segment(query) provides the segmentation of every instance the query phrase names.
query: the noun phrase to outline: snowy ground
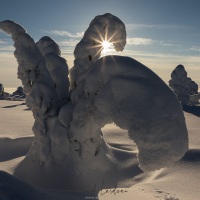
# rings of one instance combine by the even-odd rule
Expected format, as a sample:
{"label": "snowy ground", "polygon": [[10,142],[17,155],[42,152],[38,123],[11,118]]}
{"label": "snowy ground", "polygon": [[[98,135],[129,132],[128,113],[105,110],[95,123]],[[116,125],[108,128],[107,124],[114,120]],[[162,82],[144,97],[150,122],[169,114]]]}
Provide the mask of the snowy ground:
{"label": "snowy ground", "polygon": [[[185,114],[187,126],[189,133],[190,149],[182,160],[176,163],[172,167],[159,170],[149,173],[143,173],[131,179],[123,180],[128,185],[132,182],[132,187],[119,189],[112,188],[108,190],[95,191],[91,192],[87,191],[41,191],[7,174],[0,173],[0,199],[21,199],[17,197],[22,197],[22,199],[47,200],[52,199],[56,200],[69,199],[93,199],[110,200],[114,199],[119,200],[123,199],[126,200],[162,200],[196,200],[200,199],[200,172],[199,174],[200,166],[200,116],[200,107],[196,107],[195,110],[188,110]],[[25,107],[22,102],[0,101],[0,169],[9,173],[12,174],[15,168],[18,164],[25,156],[30,146],[33,139],[32,131],[31,129],[33,122],[32,112]],[[108,125],[103,129],[106,139],[110,145],[119,150],[119,153],[123,151],[132,151],[137,152],[137,147],[133,142],[129,140],[126,131],[119,129],[113,125]],[[193,114],[188,112],[193,112]]]}

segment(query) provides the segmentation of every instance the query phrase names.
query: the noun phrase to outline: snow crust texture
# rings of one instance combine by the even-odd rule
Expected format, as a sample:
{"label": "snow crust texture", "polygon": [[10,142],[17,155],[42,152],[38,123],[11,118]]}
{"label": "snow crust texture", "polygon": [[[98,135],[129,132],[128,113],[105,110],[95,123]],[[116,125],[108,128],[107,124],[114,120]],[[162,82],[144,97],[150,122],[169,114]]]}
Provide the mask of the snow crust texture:
{"label": "snow crust texture", "polygon": [[71,164],[74,168],[74,176],[81,176],[91,170],[108,171],[114,169],[115,163],[109,146],[104,139],[101,128],[107,124],[113,122],[122,129],[128,130],[130,138],[134,140],[138,147],[138,157],[140,168],[145,171],[155,170],[170,165],[175,161],[180,159],[188,149],[188,136],[184,118],[181,106],[175,95],[163,81],[153,72],[145,66],[132,58],[119,56],[108,56],[100,58],[102,47],[102,41],[107,40],[113,43],[114,47],[117,51],[122,51],[126,43],[126,33],[125,26],[121,20],[108,13],[95,17],[91,22],[82,39],[77,45],[74,51],[74,66],[70,72],[70,84],[68,78],[68,67],[65,59],[60,56],[60,50],[58,45],[50,38],[46,36],[40,39],[37,43],[27,34],[25,29],[19,25],[11,21],[4,21],[0,22],[0,28],[12,36],[14,43],[16,49],[14,53],[19,65],[18,68],[18,76],[21,80],[27,97],[27,104],[32,110],[35,121],[33,126],[33,130],[35,137],[32,147],[27,156],[31,159],[38,162],[43,166],[55,163],[65,167]]}

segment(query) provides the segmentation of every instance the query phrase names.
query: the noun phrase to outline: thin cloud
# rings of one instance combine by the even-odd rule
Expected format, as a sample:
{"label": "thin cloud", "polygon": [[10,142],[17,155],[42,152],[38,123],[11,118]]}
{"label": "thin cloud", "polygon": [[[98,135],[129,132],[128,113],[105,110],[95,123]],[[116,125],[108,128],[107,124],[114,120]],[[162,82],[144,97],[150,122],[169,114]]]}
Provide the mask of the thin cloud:
{"label": "thin cloud", "polygon": [[71,39],[73,40],[66,40],[58,42],[58,45],[64,47],[75,47],[76,45],[79,41],[80,40],[75,40]]}
{"label": "thin cloud", "polygon": [[129,38],[128,36],[127,40],[127,44],[130,45],[149,45],[153,44],[154,41],[152,39],[146,38]]}
{"label": "thin cloud", "polygon": [[[0,51],[9,52],[14,52],[15,49],[14,46],[10,45],[4,45],[2,46],[1,44],[0,49]],[[3,44],[4,44],[4,43],[3,42]]]}
{"label": "thin cloud", "polygon": [[181,61],[182,58],[186,59],[191,58],[191,60],[194,59],[194,60],[199,62],[199,57],[195,56],[187,55],[189,56],[176,54],[166,53],[155,52],[153,53],[145,51],[138,51],[130,50],[126,50],[123,52],[130,56],[132,55],[132,56],[134,55],[146,57],[157,58],[164,58],[173,59],[177,60],[177,59]]}
{"label": "thin cloud", "polygon": [[5,41],[0,40],[0,44],[5,44]]}
{"label": "thin cloud", "polygon": [[7,45],[11,45],[9,44],[13,43],[11,38],[7,39],[8,38],[1,37],[1,34],[0,37],[0,44]]}
{"label": "thin cloud", "polygon": [[1,37],[1,34],[0,37],[0,51],[4,51],[2,50],[9,51],[14,51],[13,42],[11,38],[9,38]]}
{"label": "thin cloud", "polygon": [[190,50],[195,51],[196,51],[200,52],[200,47],[198,46],[192,46],[190,49]]}
{"label": "thin cloud", "polygon": [[53,30],[49,31],[44,31],[47,32],[50,34],[58,36],[63,36],[73,38],[79,38],[83,37],[84,33],[85,32],[72,33],[68,31],[56,30]]}
{"label": "thin cloud", "polygon": [[175,46],[179,47],[181,45],[176,45],[172,43],[168,43],[164,41],[157,41],[157,44],[162,46],[171,47]]}
{"label": "thin cloud", "polygon": [[134,24],[126,24],[127,31],[128,30],[143,29],[188,29],[192,27],[187,26],[178,25],[164,24],[138,24],[132,23]]}
{"label": "thin cloud", "polygon": [[127,44],[130,45],[153,45],[171,47],[180,47],[180,45],[176,44],[175,45],[173,41],[162,41],[154,40],[150,38],[129,38],[128,36],[127,40]]}
{"label": "thin cloud", "polygon": [[181,45],[177,44],[176,44],[172,41],[154,41],[156,45],[159,45],[169,47],[181,47]]}
{"label": "thin cloud", "polygon": [[[177,63],[188,64],[191,66],[195,66],[195,67],[199,66],[200,59],[199,56],[185,55],[169,53],[161,53],[156,51],[152,52],[144,51],[124,50],[123,52],[115,52],[116,55],[129,56],[134,58],[140,61],[144,60],[149,62],[145,62],[147,63],[152,63],[150,62],[157,63],[162,63],[162,65],[167,65],[171,62],[172,63]],[[159,67],[161,67],[160,65]],[[148,67],[148,64],[147,65]]]}

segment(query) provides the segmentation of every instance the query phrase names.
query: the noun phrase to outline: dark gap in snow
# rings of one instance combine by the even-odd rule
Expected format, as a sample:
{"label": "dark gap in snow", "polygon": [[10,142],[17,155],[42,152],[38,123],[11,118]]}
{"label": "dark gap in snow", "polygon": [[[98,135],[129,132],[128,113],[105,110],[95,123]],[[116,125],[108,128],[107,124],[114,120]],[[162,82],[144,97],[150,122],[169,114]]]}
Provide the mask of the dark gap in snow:
{"label": "dark gap in snow", "polygon": [[92,62],[92,56],[90,54],[88,57],[90,62],[91,60]]}

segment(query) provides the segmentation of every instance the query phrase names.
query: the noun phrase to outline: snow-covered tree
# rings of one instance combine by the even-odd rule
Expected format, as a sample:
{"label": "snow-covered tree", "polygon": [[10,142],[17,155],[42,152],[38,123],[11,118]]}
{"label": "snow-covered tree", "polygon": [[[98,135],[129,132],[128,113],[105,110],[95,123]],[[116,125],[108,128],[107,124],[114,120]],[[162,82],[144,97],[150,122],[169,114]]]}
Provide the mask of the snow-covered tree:
{"label": "snow-covered tree", "polygon": [[25,95],[23,91],[23,88],[24,87],[20,86],[15,90],[17,91],[14,91],[12,95],[17,95],[21,96]]}
{"label": "snow-covered tree", "polygon": [[[112,149],[105,140],[101,128],[105,125],[113,122],[122,129],[128,130],[130,138],[134,140],[138,147],[138,157],[140,168],[145,171],[155,170],[169,165],[183,156],[188,148],[188,135],[181,106],[175,95],[163,81],[153,72],[145,66],[132,58],[119,56],[108,56],[100,58],[104,39],[110,41],[117,51],[122,51],[126,43],[126,32],[124,23],[118,18],[108,13],[94,18],[85,32],[83,37],[74,50],[74,66],[70,71],[70,85],[68,78],[68,67],[64,58],[60,57],[60,50],[57,44],[50,38],[46,36],[35,43],[23,27],[11,21],[0,21],[0,28],[11,35],[16,49],[14,53],[18,63],[18,76],[21,80],[27,97],[27,104],[32,110],[35,120],[33,131],[35,136],[33,144],[28,154],[14,174],[36,185],[45,187],[43,183],[45,177],[48,181],[49,187],[57,187],[86,189],[100,183],[111,173],[119,174],[119,168],[112,153]],[[27,172],[23,171],[23,165],[29,165],[34,172]],[[64,171],[65,177],[61,175],[60,171]],[[88,172],[92,178],[88,181]],[[32,173],[36,174],[33,178]]]}
{"label": "snow-covered tree", "polygon": [[4,91],[4,88],[3,84],[0,83],[0,93],[1,95]]}
{"label": "snow-covered tree", "polygon": [[0,83],[0,100],[5,100],[6,98],[4,92],[4,87],[2,83]]}
{"label": "snow-covered tree", "polygon": [[186,105],[190,103],[190,95],[193,95],[198,94],[198,86],[191,78],[187,77],[187,73],[183,65],[179,65],[172,71],[171,78],[169,81],[169,85],[175,93],[181,102],[182,104]]}

